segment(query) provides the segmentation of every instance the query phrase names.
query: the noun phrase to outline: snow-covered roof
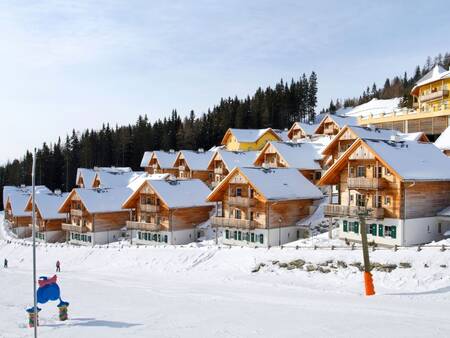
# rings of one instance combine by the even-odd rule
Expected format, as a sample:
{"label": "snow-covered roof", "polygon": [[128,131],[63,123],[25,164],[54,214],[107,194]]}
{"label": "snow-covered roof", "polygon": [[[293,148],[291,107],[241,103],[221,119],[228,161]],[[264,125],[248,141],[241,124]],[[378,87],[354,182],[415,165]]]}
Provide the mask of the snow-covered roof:
{"label": "snow-covered roof", "polygon": [[166,180],[170,178],[174,178],[174,176],[170,174],[166,173],[162,174],[156,174],[142,173],[127,186],[132,190],[135,191],[141,186],[144,181],[151,180]]}
{"label": "snow-covered roof", "polygon": [[447,207],[436,214],[439,216],[441,216],[450,217],[450,206]]}
{"label": "snow-covered roof", "polygon": [[444,130],[444,131],[438,138],[434,143],[435,146],[442,150],[450,150],[450,126]]}
{"label": "snow-covered roof", "polygon": [[274,131],[270,128],[260,129],[241,129],[229,128],[230,131],[234,136],[238,142],[253,143],[255,142],[266,133],[270,131]]}
{"label": "snow-covered roof", "polygon": [[[144,173],[143,172],[121,171],[98,171],[96,174],[96,178],[100,179],[100,188],[126,187],[127,186]],[[90,184],[89,187],[93,187]]]}
{"label": "snow-covered roof", "polygon": [[153,153],[153,157],[156,157],[158,161],[160,168],[165,169],[172,168],[175,160],[177,156],[177,153],[172,151],[170,152],[163,151],[159,150],[160,151],[154,151]]}
{"label": "snow-covered roof", "polygon": [[[207,170],[209,162],[210,162],[211,158],[214,154],[215,153],[207,151],[205,152],[201,152],[189,150],[182,150],[179,152],[183,155],[188,167],[192,170],[203,170],[203,171]],[[172,167],[173,165],[175,163],[172,163]]]}
{"label": "snow-covered roof", "polygon": [[288,130],[276,129],[274,129],[274,130],[278,136],[279,136],[282,141],[288,141],[290,140],[288,136]]}
{"label": "snow-covered roof", "polygon": [[206,202],[206,198],[209,194],[210,190],[205,183],[198,179],[193,179],[191,180],[149,180],[148,183],[169,208],[179,208],[205,206],[212,206],[213,204],[209,202]]}
{"label": "snow-covered roof", "polygon": [[323,145],[317,143],[309,142],[300,142],[296,143],[292,142],[269,142],[278,152],[281,156],[287,163],[290,168],[316,170],[322,169],[317,161],[322,160],[322,155],[321,153],[324,147]]}
{"label": "snow-covered roof", "polygon": [[145,151],[141,161],[140,167],[143,168],[147,167],[149,164],[151,158],[153,154],[153,151]]}
{"label": "snow-covered roof", "polygon": [[402,133],[395,130],[387,129],[375,128],[367,126],[368,127],[360,126],[349,126],[354,133],[360,138],[365,139],[388,140],[390,140],[395,137],[398,137],[398,140],[411,141],[417,141],[423,136],[423,132],[407,133]]}
{"label": "snow-covered roof", "polygon": [[273,168],[269,169],[249,167],[238,168],[249,180],[252,185],[268,200],[281,200],[304,199],[318,199],[323,197],[322,192],[294,168]]}
{"label": "snow-covered roof", "polygon": [[[3,192],[4,204],[5,207],[8,200],[10,204],[13,216],[18,217],[31,216],[31,213],[25,211],[26,205],[28,200],[32,193],[32,187],[30,186],[21,187],[5,186]],[[36,186],[36,196],[41,193],[52,193],[47,187],[43,186]]]}
{"label": "snow-covered roof", "polygon": [[77,171],[76,180],[76,184],[78,184],[80,178],[82,176],[85,187],[90,187],[95,176],[96,172],[94,169],[86,168],[78,168]]}
{"label": "snow-covered roof", "polygon": [[369,140],[365,139],[365,141],[380,157],[383,160],[405,180],[450,180],[450,158],[446,156],[432,143],[421,143],[413,141],[404,141],[396,142],[384,140]]}
{"label": "snow-covered roof", "polygon": [[412,90],[413,93],[418,87],[437,81],[442,80],[440,79],[450,78],[450,70],[447,70],[443,67],[439,65],[436,65],[420,79],[418,80]]}
{"label": "snow-covered roof", "polygon": [[354,117],[366,117],[370,115],[376,115],[384,113],[386,114],[391,113],[399,109],[403,98],[397,97],[398,98],[386,99],[380,99],[374,98],[368,102],[357,106],[350,110],[345,113],[345,116]]}
{"label": "snow-covered roof", "polygon": [[222,149],[216,150],[222,159],[228,171],[231,171],[235,167],[252,166],[255,159],[259,152],[257,151],[246,151],[248,152],[240,151],[229,151]]}
{"label": "snow-covered roof", "polygon": [[37,194],[35,199],[37,208],[43,220],[44,219],[64,219],[65,215],[58,212],[58,210],[69,194],[70,193],[65,193],[57,194],[50,192],[43,192]]}
{"label": "snow-covered roof", "polygon": [[313,135],[315,130],[316,130],[318,125],[316,124],[311,124],[299,122],[296,122],[297,125],[308,135]]}
{"label": "snow-covered roof", "polygon": [[[339,115],[335,114],[328,114],[329,117],[341,128],[342,128],[346,125],[358,125],[357,117]],[[316,129],[316,131],[319,126],[321,124],[317,125]]]}
{"label": "snow-covered roof", "polygon": [[79,188],[74,189],[76,193],[80,198],[84,206],[85,206],[89,213],[103,213],[116,212],[123,211],[122,206],[123,202],[133,193],[132,189],[125,187],[116,187],[112,188],[85,189]]}

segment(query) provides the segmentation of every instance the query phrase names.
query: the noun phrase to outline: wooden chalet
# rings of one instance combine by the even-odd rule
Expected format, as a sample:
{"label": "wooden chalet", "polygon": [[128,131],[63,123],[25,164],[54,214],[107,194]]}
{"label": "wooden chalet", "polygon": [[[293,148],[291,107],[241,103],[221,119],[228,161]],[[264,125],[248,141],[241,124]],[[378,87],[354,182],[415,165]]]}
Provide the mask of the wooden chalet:
{"label": "wooden chalet", "polygon": [[125,187],[118,187],[114,188],[101,188],[85,189],[77,188],[72,190],[63,202],[58,211],[66,215],[68,221],[62,224],[62,230],[66,232],[66,239],[71,243],[85,245],[106,244],[117,240],[123,232],[120,230],[126,226],[126,222],[130,216],[130,211],[122,209],[122,204],[133,191],[132,189]]}
{"label": "wooden chalet", "polygon": [[208,170],[214,172],[214,179],[211,185],[214,187],[218,185],[229,173],[233,169],[236,167],[246,167],[253,166],[253,162],[254,162],[258,153],[257,151],[229,151],[225,149],[217,149],[214,153],[208,165]]}
{"label": "wooden chalet", "polygon": [[273,168],[269,169],[250,167],[235,167],[208,196],[207,200],[211,202],[222,202],[222,208],[217,210],[217,214],[211,220],[213,226],[217,228],[222,235],[224,243],[235,245],[261,246],[266,247],[297,240],[300,236],[300,230],[295,224],[300,220],[310,215],[316,200],[322,199],[322,193],[297,170],[290,168]]}
{"label": "wooden chalet", "polygon": [[314,183],[320,179],[322,171],[322,156],[321,152],[324,147],[324,143],[302,142],[295,143],[293,142],[268,142],[259,153],[254,162],[255,166],[270,168],[293,168],[298,170],[309,180]]}
{"label": "wooden chalet", "polygon": [[[32,187],[23,185],[19,187],[11,186],[5,186],[3,190],[4,217],[12,231],[16,234],[18,238],[23,238],[31,236],[31,231],[29,227],[32,219],[31,212],[25,211],[27,202],[32,192]],[[36,195],[42,193],[50,192],[50,190],[44,186],[36,186]]]}
{"label": "wooden chalet", "polygon": [[76,187],[81,188],[91,188],[93,183],[94,178],[97,172],[93,169],[87,168],[79,168],[77,169],[76,182]]}
{"label": "wooden chalet", "polygon": [[415,141],[398,141],[358,139],[345,152],[326,172],[318,185],[335,185],[339,188],[337,202],[325,205],[325,215],[339,219],[340,238],[355,241],[360,241],[359,213],[363,212],[367,213],[368,235],[369,241],[384,245],[415,245],[442,238],[444,231],[437,217],[438,212],[450,205],[450,159],[431,143],[422,143]]}
{"label": "wooden chalet", "polygon": [[334,114],[327,114],[317,126],[318,127],[314,130],[314,134],[328,135],[331,136],[337,135],[342,128],[346,125],[358,125],[357,118],[348,116],[342,116]]}
{"label": "wooden chalet", "polygon": [[339,132],[329,143],[323,150],[324,162],[324,167],[327,168],[333,164],[356,140],[360,138],[376,140],[403,140],[408,141],[429,142],[427,137],[423,132],[405,134],[394,130],[359,126],[353,126],[345,125]]}
{"label": "wooden chalet", "polygon": [[145,168],[145,171],[150,174],[170,174],[176,177],[178,173],[178,169],[172,166],[178,154],[175,151],[171,150],[168,152],[160,150],[160,151],[145,152],[141,165],[141,167]]}
{"label": "wooden chalet", "polygon": [[105,188],[126,187],[145,173],[142,172],[134,172],[130,167],[118,168],[112,167],[110,168],[101,168],[97,169],[93,180],[90,188]]}
{"label": "wooden chalet", "polygon": [[281,135],[271,128],[261,129],[239,129],[229,128],[225,134],[221,142],[221,145],[225,146],[226,149],[230,151],[256,151],[262,149],[265,144],[270,141],[282,141],[283,139]]}
{"label": "wooden chalet", "polygon": [[318,125],[299,122],[295,122],[289,130],[288,133],[288,138],[291,140],[295,140],[307,138],[311,138],[314,134],[315,130],[317,129]]}
{"label": "wooden chalet", "polygon": [[175,244],[185,244],[196,241],[198,233],[196,227],[200,224],[206,222],[209,218],[214,205],[205,201],[206,198],[210,191],[206,184],[199,179],[185,180],[156,180],[148,179],[143,181],[137,190],[127,198],[123,205],[123,209],[131,209],[133,212],[133,219],[127,222],[127,229],[131,231],[131,235],[133,242],[141,244],[158,243]]}
{"label": "wooden chalet", "polygon": [[215,154],[209,151],[205,152],[202,150],[197,151],[185,150],[180,150],[177,154],[175,159],[171,167],[177,168],[177,177],[180,179],[199,179],[208,185],[211,185],[213,178],[213,171],[208,170],[208,165],[212,156]]}
{"label": "wooden chalet", "polygon": [[[36,195],[35,201],[36,213],[36,238],[38,241],[49,242],[61,242],[65,241],[65,235],[62,229],[62,223],[67,222],[66,215],[58,213],[59,208],[69,194],[58,191],[54,192],[42,192]],[[25,207],[25,211],[32,213],[33,201],[31,194]],[[32,229],[33,225],[31,221],[30,222],[29,227]]]}

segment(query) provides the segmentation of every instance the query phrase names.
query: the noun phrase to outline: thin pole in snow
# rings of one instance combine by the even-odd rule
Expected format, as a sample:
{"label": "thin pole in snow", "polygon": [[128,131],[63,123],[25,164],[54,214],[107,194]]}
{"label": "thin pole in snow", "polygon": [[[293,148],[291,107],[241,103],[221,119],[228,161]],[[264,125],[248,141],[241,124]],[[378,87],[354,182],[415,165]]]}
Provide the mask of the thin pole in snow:
{"label": "thin pole in snow", "polygon": [[33,223],[32,230],[33,256],[33,289],[34,311],[34,337],[37,338],[37,328],[38,318],[37,299],[36,282],[37,284],[36,271],[36,241],[35,237],[36,233],[36,226],[35,193],[36,188],[35,181],[36,157],[36,148],[34,151],[32,167],[32,225]]}

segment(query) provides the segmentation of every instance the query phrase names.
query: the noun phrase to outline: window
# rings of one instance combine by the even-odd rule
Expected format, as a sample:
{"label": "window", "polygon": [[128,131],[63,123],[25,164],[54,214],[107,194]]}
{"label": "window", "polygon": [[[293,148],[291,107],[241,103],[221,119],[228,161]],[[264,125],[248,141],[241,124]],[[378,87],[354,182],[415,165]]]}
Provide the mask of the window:
{"label": "window", "polygon": [[241,231],[238,231],[238,238],[236,239],[241,240],[242,239],[242,235]]}
{"label": "window", "polygon": [[247,242],[250,241],[250,235],[251,234],[247,233],[246,232],[245,239]]}
{"label": "window", "polygon": [[236,188],[236,197],[238,197],[242,196],[242,189],[240,188]]}
{"label": "window", "polygon": [[386,237],[390,237],[394,239],[396,238],[396,227],[394,226],[385,226],[384,229],[385,235]]}
{"label": "window", "polygon": [[252,210],[250,213],[250,220],[253,221],[254,219],[254,213]]}
{"label": "window", "polygon": [[375,165],[373,169],[374,171],[374,177],[377,178],[381,178],[382,176],[382,166],[376,165],[376,167]]}
{"label": "window", "polygon": [[359,222],[355,221],[356,222],[350,222],[349,226],[350,224],[350,227],[351,231],[355,233],[359,233]]}
{"label": "window", "polygon": [[254,190],[252,189],[250,189],[250,198],[254,198]]}
{"label": "window", "polygon": [[350,167],[350,170],[349,177],[354,177],[354,167]]}
{"label": "window", "polygon": [[430,225],[427,225],[427,232],[430,233],[431,233],[431,230]]}
{"label": "window", "polygon": [[241,210],[237,209],[235,209],[235,219],[241,219],[242,217],[242,215]]}
{"label": "window", "polygon": [[376,236],[377,234],[377,225],[375,224],[371,224],[370,227],[370,233],[372,236]]}
{"label": "window", "polygon": [[383,233],[383,224],[379,224],[378,227],[378,235],[379,237],[383,237],[384,236]]}
{"label": "window", "polygon": [[255,234],[253,233],[251,233],[250,238],[250,240],[252,243],[255,242]]}
{"label": "window", "polygon": [[316,171],[314,174],[314,180],[320,180],[321,178],[321,173],[320,171]]}
{"label": "window", "polygon": [[391,204],[391,197],[389,196],[385,196],[384,199],[384,203],[386,206],[390,206]]}
{"label": "window", "polygon": [[442,232],[442,224],[440,223],[438,223],[438,233],[441,234]]}
{"label": "window", "polygon": [[358,166],[357,169],[357,177],[365,177],[366,175],[366,167],[364,166]]}
{"label": "window", "polygon": [[234,231],[233,234],[233,239],[236,240],[237,240],[237,231]]}
{"label": "window", "polygon": [[348,222],[345,220],[343,220],[343,230],[344,232],[348,232]]}
{"label": "window", "polygon": [[259,240],[260,244],[264,244],[264,235],[262,234],[259,235]]}
{"label": "window", "polygon": [[296,233],[296,238],[299,239],[300,239],[300,230],[297,230]]}
{"label": "window", "polygon": [[164,235],[164,242],[167,243],[168,243],[168,235]]}
{"label": "window", "polygon": [[364,207],[366,204],[366,196],[363,194],[357,194],[356,197],[356,205],[360,207]]}
{"label": "window", "polygon": [[381,208],[382,206],[382,196],[380,195],[377,196],[376,195],[373,201],[374,203],[374,207],[377,208]]}
{"label": "window", "polygon": [[388,168],[384,168],[385,170],[385,175],[387,176],[391,175],[391,174]]}
{"label": "window", "polygon": [[225,230],[225,238],[228,239],[230,238],[229,230]]}

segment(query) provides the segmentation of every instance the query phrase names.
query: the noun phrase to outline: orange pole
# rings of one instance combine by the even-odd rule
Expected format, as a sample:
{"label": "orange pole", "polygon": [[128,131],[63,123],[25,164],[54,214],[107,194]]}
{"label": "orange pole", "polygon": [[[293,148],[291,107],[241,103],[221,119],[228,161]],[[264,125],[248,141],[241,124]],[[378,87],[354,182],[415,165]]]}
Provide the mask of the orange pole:
{"label": "orange pole", "polygon": [[364,272],[364,276],[365,292],[366,296],[370,296],[375,295],[375,290],[373,282],[372,274],[369,272]]}

